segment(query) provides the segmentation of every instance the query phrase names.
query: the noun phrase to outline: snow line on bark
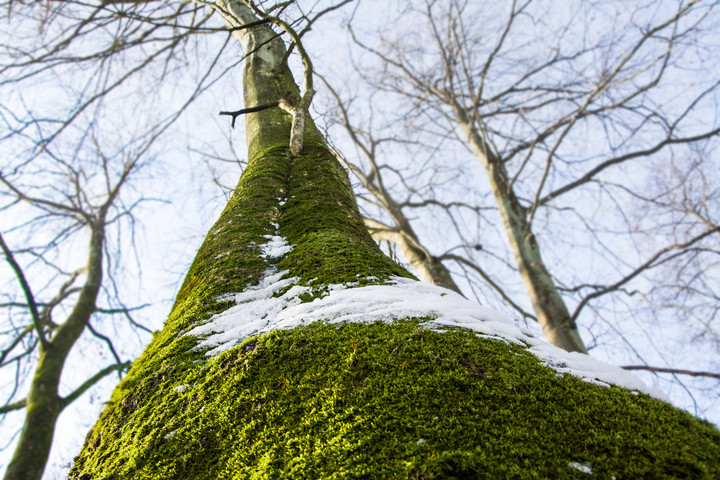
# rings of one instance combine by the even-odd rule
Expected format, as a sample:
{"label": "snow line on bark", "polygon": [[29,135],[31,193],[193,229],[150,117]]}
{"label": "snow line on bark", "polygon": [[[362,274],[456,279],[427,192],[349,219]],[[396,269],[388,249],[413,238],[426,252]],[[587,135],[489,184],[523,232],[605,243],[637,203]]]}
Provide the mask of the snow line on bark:
{"label": "snow line on bark", "polygon": [[[392,277],[389,283],[381,285],[338,284],[318,287],[297,285],[299,277],[284,278],[289,271],[279,271],[271,265],[265,272],[258,285],[248,287],[243,292],[224,296],[219,300],[234,301],[235,305],[190,330],[187,334],[202,337],[196,349],[208,349],[205,355],[214,356],[242,343],[247,338],[279,329],[289,329],[319,321],[334,324],[349,322],[369,323],[386,322],[411,318],[432,318],[422,326],[440,331],[444,328],[462,328],[474,331],[478,336],[521,345],[557,372],[570,374],[592,383],[603,385],[613,384],[631,390],[636,390],[666,401],[666,396],[656,388],[648,386],[632,373],[577,352],[568,352],[549,344],[529,330],[518,326],[505,314],[475,303],[448,289],[402,277]],[[277,259],[292,248],[280,236],[268,236],[268,243],[260,247],[264,257]],[[319,291],[325,291],[324,296],[304,303],[300,296],[315,295]]]}

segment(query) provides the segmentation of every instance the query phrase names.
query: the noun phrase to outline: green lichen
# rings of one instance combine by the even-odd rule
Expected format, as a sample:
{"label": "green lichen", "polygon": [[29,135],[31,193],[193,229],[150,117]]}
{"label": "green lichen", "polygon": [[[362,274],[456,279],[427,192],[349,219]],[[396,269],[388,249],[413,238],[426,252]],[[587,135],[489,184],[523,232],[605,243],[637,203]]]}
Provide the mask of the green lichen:
{"label": "green lichen", "polygon": [[594,478],[718,478],[720,471],[720,434],[715,428],[663,402],[616,387],[596,386],[570,376],[561,376],[520,347],[484,338],[463,330],[437,332],[418,327],[418,321],[403,321],[390,324],[316,324],[254,338],[223,354],[180,372],[170,359],[156,372],[139,372],[123,383],[96,429],[89,434],[85,449],[74,465],[70,478],[130,479],[419,478],[584,478],[588,475],[572,467],[573,462],[591,465]]}

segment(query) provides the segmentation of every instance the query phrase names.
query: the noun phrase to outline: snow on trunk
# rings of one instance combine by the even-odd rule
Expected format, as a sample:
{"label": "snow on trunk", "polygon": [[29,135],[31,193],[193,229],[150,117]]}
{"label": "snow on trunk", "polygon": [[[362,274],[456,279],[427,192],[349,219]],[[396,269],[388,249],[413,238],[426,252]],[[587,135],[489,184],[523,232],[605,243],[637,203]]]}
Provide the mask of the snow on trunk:
{"label": "snow on trunk", "polygon": [[[233,300],[235,305],[190,330],[188,334],[203,338],[196,348],[206,350],[206,355],[213,356],[228,350],[252,336],[261,335],[277,329],[291,329],[314,322],[322,321],[333,324],[349,322],[365,323],[384,322],[413,318],[425,320],[424,327],[440,330],[444,328],[463,328],[471,330],[483,337],[521,345],[559,373],[568,373],[592,383],[603,385],[614,384],[630,390],[636,390],[666,401],[666,396],[658,389],[648,386],[634,375],[618,367],[601,362],[585,354],[560,349],[535,336],[530,330],[519,327],[505,314],[482,306],[450,290],[429,283],[393,276],[388,284],[357,286],[357,283],[310,286],[298,286],[299,277],[287,277],[289,272],[269,268],[258,285],[250,286],[241,293],[224,296],[220,301]],[[260,247],[263,256],[276,262],[292,248],[282,237],[268,235],[269,241]],[[302,302],[301,296],[316,297],[311,302]]]}

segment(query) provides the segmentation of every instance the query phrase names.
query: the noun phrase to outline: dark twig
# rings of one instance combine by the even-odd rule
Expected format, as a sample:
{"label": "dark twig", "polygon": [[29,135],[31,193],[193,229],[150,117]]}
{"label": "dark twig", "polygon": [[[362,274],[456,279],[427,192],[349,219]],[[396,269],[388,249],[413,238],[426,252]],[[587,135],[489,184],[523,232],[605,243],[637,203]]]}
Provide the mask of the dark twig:
{"label": "dark twig", "polygon": [[10,403],[4,406],[0,407],[0,415],[3,415],[9,412],[21,409],[27,407],[27,399],[23,399],[16,402]]}
{"label": "dark twig", "polygon": [[[123,363],[120,358],[116,350],[115,349],[111,339],[95,330],[92,325],[88,321],[87,326],[92,335],[104,341],[107,345],[112,354],[115,359],[117,364],[121,364]],[[119,376],[121,378],[120,373]]]}
{"label": "dark twig", "polygon": [[711,377],[712,378],[720,379],[720,373],[709,372],[699,371],[694,371],[679,369],[668,368],[647,366],[643,365],[637,365],[635,366],[622,366],[621,368],[628,370],[645,370],[653,372],[679,374],[683,375]]}
{"label": "dark twig", "polygon": [[34,296],[30,287],[21,268],[15,259],[11,251],[0,233],[0,245],[7,261],[13,269],[25,295],[37,334],[43,350],[46,350],[48,345],[48,341],[45,336],[41,319]]}
{"label": "dark twig", "polygon": [[234,128],[235,121],[237,117],[244,114],[256,112],[275,107],[279,107],[279,102],[272,102],[274,103],[247,108],[232,112],[227,111],[223,111],[219,112],[219,115],[227,115],[232,116],[231,128]]}

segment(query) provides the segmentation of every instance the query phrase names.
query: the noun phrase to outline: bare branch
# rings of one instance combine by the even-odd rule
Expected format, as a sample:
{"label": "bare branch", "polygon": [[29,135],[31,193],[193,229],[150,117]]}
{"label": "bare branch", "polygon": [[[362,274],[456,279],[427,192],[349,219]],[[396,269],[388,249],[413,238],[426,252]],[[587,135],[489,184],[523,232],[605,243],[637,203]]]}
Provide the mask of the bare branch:
{"label": "bare branch", "polygon": [[64,409],[89,389],[109,374],[116,371],[120,372],[125,371],[130,368],[132,362],[125,362],[108,366],[101,370],[84,382],[76,389],[68,395],[61,399],[61,408]]}
{"label": "bare branch", "polygon": [[628,370],[643,370],[660,373],[681,374],[679,375],[697,376],[713,378],[720,379],[720,373],[709,372],[701,371],[695,371],[680,369],[669,368],[648,366],[646,365],[635,365],[633,366],[622,366],[623,369]]}
{"label": "bare branch", "polygon": [[0,415],[1,415],[17,410],[25,408],[27,405],[27,399],[23,399],[0,407]]}
{"label": "bare branch", "polygon": [[577,318],[584,307],[592,300],[613,291],[617,290],[648,269],[667,253],[674,251],[681,251],[699,242],[710,235],[720,232],[720,227],[710,229],[684,243],[680,244],[670,245],[660,250],[642,264],[636,268],[629,274],[625,276],[620,280],[611,285],[603,287],[592,293],[587,295],[580,301],[572,315],[573,319]]}
{"label": "bare branch", "polygon": [[26,279],[22,269],[16,261],[11,251],[7,245],[1,233],[0,234],[0,245],[7,261],[15,273],[17,279],[20,284],[28,304],[35,329],[42,349],[46,350],[48,346],[48,341],[43,330],[43,326],[36,302],[30,286]]}

